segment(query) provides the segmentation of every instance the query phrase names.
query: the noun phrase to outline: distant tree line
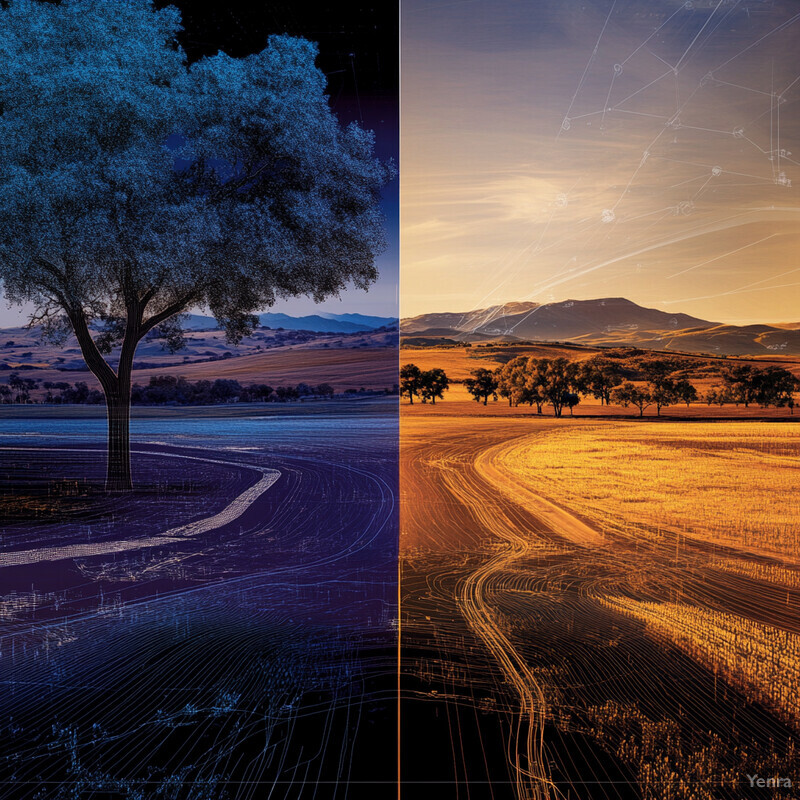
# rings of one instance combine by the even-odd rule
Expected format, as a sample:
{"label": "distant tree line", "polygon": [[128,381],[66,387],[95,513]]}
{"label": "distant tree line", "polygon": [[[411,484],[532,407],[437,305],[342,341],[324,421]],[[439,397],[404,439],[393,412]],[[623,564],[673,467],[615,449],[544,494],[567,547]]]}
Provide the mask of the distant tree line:
{"label": "distant tree line", "polygon": [[[555,417],[561,417],[564,409],[573,410],[583,397],[592,396],[603,405],[634,406],[642,417],[647,408],[654,407],[658,416],[663,408],[679,404],[689,405],[702,399],[708,403],[786,407],[793,413],[795,392],[800,388],[800,381],[787,370],[774,366],[760,368],[749,364],[728,366],[715,372],[723,385],[711,389],[703,398],[689,378],[686,360],[679,358],[655,358],[642,352],[626,359],[603,354],[580,361],[571,361],[563,357],[547,358],[519,355],[496,369],[478,368],[463,384],[477,402],[486,405],[491,397],[494,402],[500,397],[507,399],[509,406],[530,405],[541,415],[546,406],[552,407]],[[414,363],[401,368],[401,396],[407,396],[412,404],[417,395],[424,402],[442,397],[442,389],[450,384],[441,368],[422,372]]]}
{"label": "distant tree line", "polygon": [[[250,383],[245,385],[234,379],[223,379],[190,381],[184,378],[170,375],[151,376],[146,385],[134,384],[131,393],[132,404],[143,406],[168,405],[209,405],[239,402],[243,403],[262,402],[284,402],[305,399],[332,399],[335,395],[334,387],[327,383],[312,385],[305,383],[274,388],[265,384]],[[0,404],[31,403],[98,405],[105,404],[103,392],[81,381],[76,383],[44,381],[41,385],[39,380],[23,378],[12,372],[8,384],[0,384]],[[371,392],[363,388],[345,390],[344,395],[349,396]],[[397,384],[393,390],[385,389],[378,393],[388,394],[397,393]],[[39,396],[33,400],[35,390]]]}
{"label": "distant tree line", "polygon": [[748,408],[750,404],[756,404],[762,407],[775,406],[788,406],[792,413],[795,403],[793,394],[800,386],[800,381],[785,369],[772,366],[760,369],[749,365],[737,365],[721,372],[722,385],[709,389],[704,398],[708,405],[717,404],[721,406],[726,404],[743,405]]}

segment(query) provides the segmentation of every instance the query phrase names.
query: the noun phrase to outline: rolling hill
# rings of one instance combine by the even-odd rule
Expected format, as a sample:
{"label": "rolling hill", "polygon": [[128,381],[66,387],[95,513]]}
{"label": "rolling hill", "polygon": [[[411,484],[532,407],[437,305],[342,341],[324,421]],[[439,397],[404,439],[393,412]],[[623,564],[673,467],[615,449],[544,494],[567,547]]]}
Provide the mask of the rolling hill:
{"label": "rolling hill", "polygon": [[[267,382],[274,386],[292,383],[331,383],[337,391],[353,388],[383,389],[392,387],[397,381],[397,358],[398,334],[396,330],[370,330],[363,332],[327,332],[317,333],[301,330],[258,329],[235,346],[226,342],[224,333],[216,329],[187,330],[186,348],[175,353],[166,352],[159,339],[147,338],[138,346],[134,363],[134,382],[144,383],[153,375],[180,375],[190,380],[232,378],[245,382]],[[9,328],[0,330],[0,383],[6,383],[13,372],[41,381],[70,382],[84,381],[91,386],[97,386],[96,380],[87,368],[73,336],[62,347],[43,342],[37,329]],[[108,357],[111,366],[115,364],[118,351]]]}

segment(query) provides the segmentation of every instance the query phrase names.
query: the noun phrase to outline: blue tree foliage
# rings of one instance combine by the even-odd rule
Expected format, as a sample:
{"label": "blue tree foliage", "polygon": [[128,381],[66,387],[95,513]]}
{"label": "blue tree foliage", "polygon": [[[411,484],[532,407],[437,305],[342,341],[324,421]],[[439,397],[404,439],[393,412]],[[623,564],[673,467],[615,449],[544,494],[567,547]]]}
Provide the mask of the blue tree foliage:
{"label": "blue tree foliage", "polygon": [[[8,299],[34,303],[39,309],[35,317],[55,336],[75,329],[89,365],[104,382],[97,354],[126,339],[133,344],[158,325],[176,338],[178,313],[193,305],[207,305],[234,342],[251,329],[254,312],[288,296],[307,295],[320,302],[351,284],[365,289],[377,276],[373,258],[385,247],[378,192],[395,170],[373,157],[373,135],[354,124],[343,128],[329,107],[324,76],[315,66],[316,46],[303,39],[273,35],[262,52],[240,59],[221,53],[190,65],[176,38],[181,29],[179,12],[171,6],[157,11],[150,0],[63,0],[58,4],[26,0],[13,0],[0,10],[0,274]],[[104,331],[87,342],[81,330],[105,320]]]}

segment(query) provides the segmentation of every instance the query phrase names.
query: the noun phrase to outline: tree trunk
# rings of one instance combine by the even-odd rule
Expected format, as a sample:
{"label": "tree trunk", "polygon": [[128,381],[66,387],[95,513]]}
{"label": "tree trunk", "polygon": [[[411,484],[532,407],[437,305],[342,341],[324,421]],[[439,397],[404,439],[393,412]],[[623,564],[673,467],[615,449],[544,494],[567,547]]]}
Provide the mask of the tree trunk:
{"label": "tree trunk", "polygon": [[124,492],[132,490],[132,483],[130,453],[130,436],[129,432],[130,416],[130,391],[124,396],[118,391],[109,393],[106,398],[107,406],[108,435],[107,472],[105,487],[108,492]]}
{"label": "tree trunk", "polygon": [[129,319],[121,349],[115,379],[103,385],[106,397],[108,428],[108,437],[107,472],[105,488],[107,492],[127,492],[132,490],[130,439],[131,382],[134,356],[139,338],[137,324]]}
{"label": "tree trunk", "polygon": [[134,353],[136,348],[136,338],[132,342],[128,338],[123,343],[115,379],[104,390],[106,397],[108,429],[107,473],[105,487],[108,492],[126,492],[132,490],[132,483],[130,449],[130,426],[131,380]]}
{"label": "tree trunk", "polygon": [[82,308],[64,306],[88,367],[102,385],[106,400],[108,429],[108,446],[106,490],[110,492],[124,492],[132,490],[132,482],[130,456],[130,431],[131,378],[135,351],[141,338],[160,323],[183,310],[193,298],[192,294],[188,294],[153,316],[143,325],[143,314],[155,290],[145,292],[141,298],[131,290],[126,298],[126,310],[125,329],[116,373],[104,359],[90,333],[87,317]]}

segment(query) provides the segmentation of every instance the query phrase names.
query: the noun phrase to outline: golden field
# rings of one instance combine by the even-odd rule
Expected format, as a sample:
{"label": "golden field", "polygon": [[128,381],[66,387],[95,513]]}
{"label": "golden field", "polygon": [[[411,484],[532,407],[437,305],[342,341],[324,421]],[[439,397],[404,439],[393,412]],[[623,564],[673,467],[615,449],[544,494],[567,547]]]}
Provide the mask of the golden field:
{"label": "golden field", "polygon": [[[404,668],[415,701],[436,707],[425,723],[452,742],[455,770],[466,775],[494,743],[503,742],[508,778],[518,797],[556,798],[553,777],[570,776],[600,748],[599,765],[588,777],[606,781],[609,765],[632,783],[638,796],[655,800],[717,800],[739,797],[743,774],[787,775],[796,766],[800,723],[800,524],[800,431],[783,408],[779,422],[760,408],[722,410],[732,419],[703,419],[705,408],[669,409],[661,420],[625,418],[623,409],[582,403],[576,410],[592,416],[557,419],[500,402],[483,405],[470,400],[457,384],[437,405],[401,403],[401,642],[409,654]],[[475,708],[481,750],[463,752],[465,709]],[[430,369],[443,363],[404,353],[401,361]],[[587,797],[580,775],[567,796]]]}
{"label": "golden field", "polygon": [[620,597],[612,597],[601,600],[606,606],[645,622],[652,635],[670,640],[698,661],[776,710],[780,715],[797,724],[800,720],[800,636],[735,615],[684,604],[640,602]]}
{"label": "golden field", "polygon": [[514,479],[585,518],[600,530],[636,537],[658,538],[662,532],[676,533],[710,542],[800,561],[800,529],[796,512],[800,505],[800,435],[793,425],[765,422],[681,422],[659,423],[610,420],[599,423],[556,428],[507,443],[497,462]]}

